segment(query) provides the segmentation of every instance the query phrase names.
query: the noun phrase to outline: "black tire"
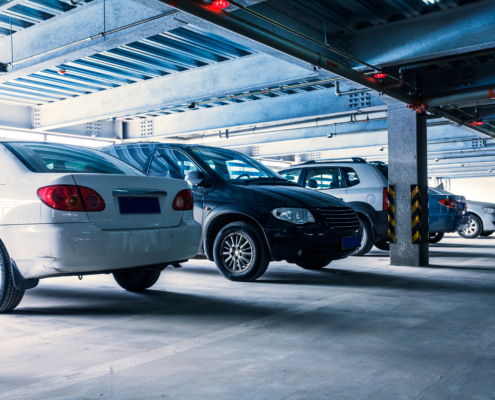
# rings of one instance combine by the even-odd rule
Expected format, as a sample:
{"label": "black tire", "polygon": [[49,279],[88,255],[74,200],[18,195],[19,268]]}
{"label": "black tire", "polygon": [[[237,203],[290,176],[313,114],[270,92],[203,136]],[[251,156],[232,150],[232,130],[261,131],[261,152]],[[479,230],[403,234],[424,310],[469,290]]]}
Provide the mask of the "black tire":
{"label": "black tire", "polygon": [[457,233],[460,237],[468,239],[472,239],[477,238],[480,236],[483,231],[483,227],[481,219],[475,215],[471,214],[470,215],[471,221],[469,227],[466,229],[462,231],[458,231]]}
{"label": "black tire", "polygon": [[483,231],[480,236],[485,237],[491,236],[494,232],[495,234],[495,231]]}
{"label": "black tire", "polygon": [[240,221],[231,223],[222,228],[215,238],[213,249],[213,254],[216,266],[220,273],[228,280],[240,282],[248,282],[253,281],[261,277],[266,271],[270,262],[270,254],[263,234],[258,227],[250,223]]}
{"label": "black tire", "polygon": [[390,245],[389,241],[385,240],[382,240],[382,241],[375,243],[374,242],[375,247],[376,247],[381,250],[385,251],[389,251],[390,249]]}
{"label": "black tire", "polygon": [[373,246],[373,238],[371,226],[369,222],[366,217],[359,216],[360,222],[363,228],[363,236],[360,248],[357,249],[350,255],[355,256],[363,256],[371,250]]}
{"label": "black tire", "polygon": [[0,240],[0,313],[5,313],[14,310],[20,303],[24,295],[25,291],[17,290],[14,286],[12,274],[10,257],[3,243]]}
{"label": "black tire", "polygon": [[445,233],[430,232],[429,235],[429,243],[436,244],[434,243],[438,243],[444,238],[445,234]]}
{"label": "black tire", "polygon": [[332,261],[313,262],[307,261],[303,261],[305,262],[299,262],[295,264],[304,269],[311,270],[319,270],[324,268],[329,265]]}
{"label": "black tire", "polygon": [[113,273],[114,279],[122,288],[132,292],[140,292],[145,290],[153,286],[158,280],[161,274],[161,271],[151,270],[147,270],[143,269],[143,270],[131,272],[127,272]]}

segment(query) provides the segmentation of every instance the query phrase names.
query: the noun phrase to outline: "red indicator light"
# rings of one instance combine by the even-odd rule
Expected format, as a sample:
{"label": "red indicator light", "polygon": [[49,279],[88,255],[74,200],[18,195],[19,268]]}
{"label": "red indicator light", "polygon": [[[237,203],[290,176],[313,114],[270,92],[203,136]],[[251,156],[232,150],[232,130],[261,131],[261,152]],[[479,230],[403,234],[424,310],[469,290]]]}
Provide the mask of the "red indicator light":
{"label": "red indicator light", "polygon": [[212,6],[213,8],[222,9],[226,8],[230,5],[229,1],[225,0],[216,0],[212,2]]}
{"label": "red indicator light", "polygon": [[62,69],[58,69],[60,70],[57,70],[57,73],[60,75],[64,75],[66,74],[66,70]]}
{"label": "red indicator light", "polygon": [[472,125],[479,126],[479,125],[483,125],[483,121],[479,120],[481,121],[478,121],[472,122]]}
{"label": "red indicator light", "polygon": [[386,77],[388,75],[384,73],[377,73],[373,76],[377,79],[382,79]]}

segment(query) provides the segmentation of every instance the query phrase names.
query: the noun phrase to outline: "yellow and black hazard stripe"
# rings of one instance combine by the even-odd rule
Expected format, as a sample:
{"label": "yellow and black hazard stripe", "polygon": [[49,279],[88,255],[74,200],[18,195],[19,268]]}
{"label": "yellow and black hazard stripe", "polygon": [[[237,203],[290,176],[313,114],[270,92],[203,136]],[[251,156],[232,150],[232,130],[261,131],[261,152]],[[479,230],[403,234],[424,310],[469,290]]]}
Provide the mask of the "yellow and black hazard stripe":
{"label": "yellow and black hazard stripe", "polygon": [[397,243],[396,238],[396,234],[395,211],[395,185],[390,185],[388,188],[388,221],[389,227],[388,229],[389,239],[391,243]]}
{"label": "yellow and black hazard stripe", "polygon": [[412,244],[422,244],[421,227],[421,189],[419,185],[411,185],[411,212],[412,240]]}

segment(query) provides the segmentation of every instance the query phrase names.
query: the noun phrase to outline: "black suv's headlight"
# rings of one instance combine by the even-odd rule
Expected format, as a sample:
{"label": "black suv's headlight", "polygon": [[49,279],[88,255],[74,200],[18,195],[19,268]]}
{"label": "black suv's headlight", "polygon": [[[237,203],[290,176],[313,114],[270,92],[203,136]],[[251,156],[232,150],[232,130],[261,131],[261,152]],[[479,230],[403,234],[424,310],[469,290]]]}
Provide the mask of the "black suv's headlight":
{"label": "black suv's headlight", "polygon": [[315,223],[314,217],[309,210],[301,208],[277,208],[272,211],[273,216],[280,220],[300,225],[308,223]]}

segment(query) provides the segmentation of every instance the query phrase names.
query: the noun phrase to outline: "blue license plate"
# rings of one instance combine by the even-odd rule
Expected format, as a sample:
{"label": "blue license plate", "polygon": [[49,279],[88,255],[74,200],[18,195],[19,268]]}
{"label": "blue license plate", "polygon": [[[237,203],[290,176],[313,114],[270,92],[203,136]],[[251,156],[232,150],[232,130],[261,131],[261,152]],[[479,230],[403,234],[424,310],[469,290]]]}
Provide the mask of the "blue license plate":
{"label": "blue license plate", "polygon": [[360,246],[361,244],[361,237],[357,236],[355,237],[346,237],[342,238],[342,248],[343,250],[352,248],[356,248]]}
{"label": "blue license plate", "polygon": [[464,208],[464,204],[462,203],[458,203],[458,209],[463,210]]}
{"label": "blue license plate", "polygon": [[121,215],[122,214],[161,214],[160,206],[158,198],[118,198]]}

